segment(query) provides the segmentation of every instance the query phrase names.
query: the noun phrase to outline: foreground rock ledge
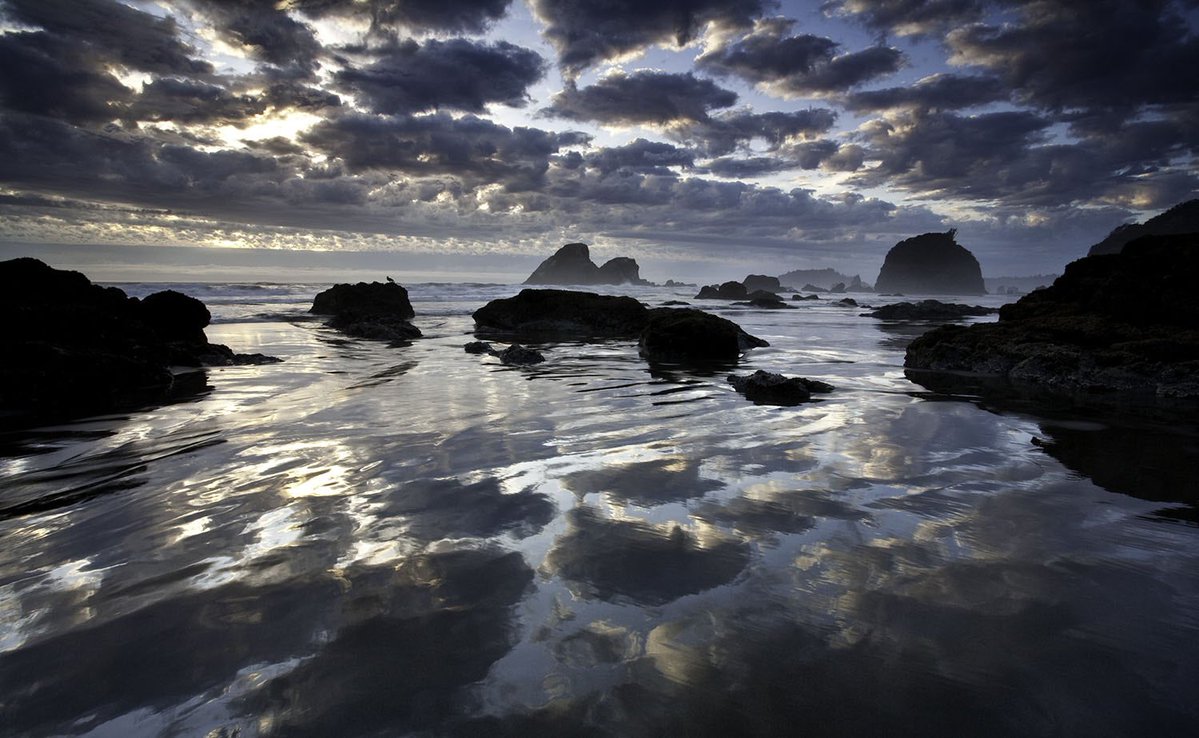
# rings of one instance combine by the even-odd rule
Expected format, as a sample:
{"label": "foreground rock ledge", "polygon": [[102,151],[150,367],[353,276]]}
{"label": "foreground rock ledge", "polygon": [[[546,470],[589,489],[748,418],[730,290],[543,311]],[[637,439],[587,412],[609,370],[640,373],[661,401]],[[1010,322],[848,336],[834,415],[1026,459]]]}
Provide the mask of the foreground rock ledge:
{"label": "foreground rock ledge", "polygon": [[[1120,254],[1092,256],[1073,262],[1052,285],[1001,308],[998,322],[967,326],[942,326],[916,339],[908,347],[904,366],[910,369],[981,374],[1056,391],[1177,400],[1199,400],[1199,290],[1199,233],[1176,236],[1149,236],[1129,243]],[[935,376],[918,380],[927,386],[937,381]]]}
{"label": "foreground rock ledge", "polygon": [[20,425],[54,417],[75,417],[139,404],[160,402],[206,389],[203,373],[179,372],[175,368],[273,363],[280,359],[259,354],[236,354],[226,346],[208,342],[203,330],[210,323],[210,313],[201,301],[169,289],[140,299],[128,297],[121,289],[96,285],[80,272],[55,269],[34,258],[20,258],[0,263],[0,309],[7,318],[4,362],[0,362],[0,425]]}

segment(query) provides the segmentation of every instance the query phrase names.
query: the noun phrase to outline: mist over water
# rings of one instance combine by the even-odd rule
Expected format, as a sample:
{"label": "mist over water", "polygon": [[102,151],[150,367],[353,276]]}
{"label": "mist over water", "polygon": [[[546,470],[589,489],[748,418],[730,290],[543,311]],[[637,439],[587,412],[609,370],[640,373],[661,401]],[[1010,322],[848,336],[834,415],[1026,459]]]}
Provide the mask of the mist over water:
{"label": "mist over water", "polygon": [[[214,312],[209,340],[284,358],[283,364],[210,369],[207,393],[173,404],[4,437],[0,481],[0,723],[12,735],[853,735],[1184,735],[1199,725],[1199,482],[1199,431],[1194,423],[1013,406],[930,392],[904,377],[903,347],[927,325],[876,321],[826,299],[775,312],[693,301],[772,343],[747,353],[735,371],[771,370],[830,382],[837,391],[795,409],[753,405],[732,390],[724,376],[645,362],[631,341],[536,343],[548,361],[519,369],[461,350],[473,338],[471,312],[515,285],[411,285],[421,339],[401,348],[343,337],[305,314],[317,285],[181,285]],[[634,295],[651,305],[693,295],[657,289],[600,288]]]}

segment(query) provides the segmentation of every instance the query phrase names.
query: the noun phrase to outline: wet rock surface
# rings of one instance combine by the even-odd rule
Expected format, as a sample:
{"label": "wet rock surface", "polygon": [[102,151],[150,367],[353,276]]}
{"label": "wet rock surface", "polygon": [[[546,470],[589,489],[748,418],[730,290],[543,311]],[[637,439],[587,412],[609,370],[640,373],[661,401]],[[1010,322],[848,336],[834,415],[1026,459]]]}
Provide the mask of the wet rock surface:
{"label": "wet rock surface", "polygon": [[799,377],[787,377],[780,374],[759,370],[750,375],[745,376],[729,375],[727,381],[737,391],[756,404],[792,406],[811,401],[813,393],[827,393],[833,391],[832,385],[816,380]]}
{"label": "wet rock surface", "polygon": [[1105,395],[1153,397],[1164,399],[1199,399],[1199,294],[1193,289],[1199,274],[1199,234],[1176,236],[1149,236],[1129,244],[1122,253],[1089,257],[1073,262],[1055,283],[1000,309],[999,322],[967,326],[942,326],[914,340],[908,348],[904,365],[910,369],[975,373],[1058,391]]}
{"label": "wet rock surface", "polygon": [[541,335],[575,337],[636,337],[644,327],[648,319],[649,310],[634,298],[622,296],[608,296],[587,292],[551,289],[525,289],[513,297],[494,300],[474,312],[473,317],[479,332],[519,335]]}
{"label": "wet rock surface", "polygon": [[770,345],[765,341],[749,334],[731,321],[694,308],[664,309],[651,310],[649,320],[640,338],[639,345],[641,354],[650,360],[673,362],[716,361],[735,361],[742,352],[751,348]]}
{"label": "wet rock surface", "polygon": [[915,302],[901,302],[879,307],[866,315],[885,320],[952,320],[966,317],[983,316],[997,313],[998,309],[985,307],[943,302],[931,299]]}
{"label": "wet rock surface", "polygon": [[405,288],[390,281],[383,283],[338,284],[316,295],[310,313],[330,316],[327,322],[329,326],[350,336],[396,343],[402,343],[421,336],[421,331],[409,322],[415,315]]}
{"label": "wet rock surface", "polygon": [[203,373],[180,373],[171,368],[271,363],[279,360],[259,354],[237,354],[224,345],[208,343],[203,330],[209,323],[210,313],[200,300],[170,290],[152,294],[141,300],[131,298],[118,288],[95,285],[82,273],[55,269],[36,259],[22,258],[0,262],[0,310],[9,319],[4,362],[0,363],[0,424],[22,424],[50,417],[71,417],[147,402],[156,402],[206,389]]}

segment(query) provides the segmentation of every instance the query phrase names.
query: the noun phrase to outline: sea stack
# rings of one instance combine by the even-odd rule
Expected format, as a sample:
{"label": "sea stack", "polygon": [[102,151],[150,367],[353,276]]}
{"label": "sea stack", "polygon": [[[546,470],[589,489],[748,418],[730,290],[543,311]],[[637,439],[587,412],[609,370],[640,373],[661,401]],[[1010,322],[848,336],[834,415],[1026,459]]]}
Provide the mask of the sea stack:
{"label": "sea stack", "polygon": [[588,245],[583,243],[569,243],[560,248],[557,252],[542,262],[523,284],[530,285],[567,285],[624,284],[645,285],[649,283],[640,278],[638,265],[634,259],[627,257],[617,257],[610,260],[602,266],[598,266],[591,260]]}
{"label": "sea stack", "polygon": [[987,294],[980,266],[973,254],[955,241],[956,228],[944,233],[926,233],[900,242],[889,251],[875,286],[875,290],[882,293],[972,295]]}

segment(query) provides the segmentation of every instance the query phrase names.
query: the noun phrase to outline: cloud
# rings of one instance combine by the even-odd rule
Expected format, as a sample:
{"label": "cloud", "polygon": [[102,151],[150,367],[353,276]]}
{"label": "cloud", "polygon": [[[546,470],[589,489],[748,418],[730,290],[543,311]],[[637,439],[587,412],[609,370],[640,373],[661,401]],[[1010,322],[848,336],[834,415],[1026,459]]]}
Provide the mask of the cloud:
{"label": "cloud", "polygon": [[699,78],[690,73],[682,74],[642,70],[628,74],[616,72],[587,87],[579,88],[572,83],[553,96],[550,106],[542,110],[543,114],[581,121],[594,121],[602,124],[625,125],[650,124],[664,125],[679,122],[708,120],[709,110],[729,107],[737,101],[737,95],[708,80]]}
{"label": "cloud", "polygon": [[578,0],[567,2],[556,0],[530,0],[535,16],[545,25],[544,36],[556,49],[560,66],[568,77],[573,77],[589,67],[657,45],[684,45],[696,38],[709,22],[727,28],[745,27],[762,14],[764,0]]}
{"label": "cloud", "polygon": [[89,50],[44,32],[24,32],[0,35],[0,66],[5,70],[0,76],[0,104],[6,109],[47,116],[76,123],[105,122],[117,118],[122,108],[132,97],[132,92],[105,70],[101,59],[89,54]]}
{"label": "cloud", "polygon": [[312,74],[318,65],[318,57],[324,52],[311,27],[293,18],[284,7],[277,4],[255,0],[187,0],[201,11],[230,45],[247,49],[254,58],[284,68],[290,67],[306,75]]}
{"label": "cloud", "polygon": [[939,73],[925,77],[910,85],[850,93],[840,101],[843,106],[852,112],[873,112],[904,108],[913,108],[925,110],[954,110],[1005,101],[1011,96],[1008,88],[995,76],[968,76]]}
{"label": "cloud", "polygon": [[672,126],[668,131],[668,135],[699,148],[708,156],[719,156],[731,153],[736,149],[755,140],[764,141],[772,151],[793,139],[809,139],[829,131],[836,121],[836,112],[826,108],[810,108],[802,111],[755,113],[742,111],[719,113],[703,120],[686,122]]}
{"label": "cloud", "polygon": [[1165,0],[1131,3],[1120,0],[1098,0],[1086,3],[1060,3],[1047,0],[1027,0],[1014,8],[1018,21],[1000,25],[984,23],[956,29],[946,37],[953,63],[979,66],[1000,76],[1023,102],[1049,110],[1088,109],[1123,109],[1135,112],[1141,105],[1196,104],[1195,84],[1183,70],[1199,68],[1199,38],[1176,12],[1173,4]]}
{"label": "cloud", "polygon": [[643,138],[639,138],[623,146],[602,148],[585,157],[586,164],[605,174],[620,171],[633,171],[645,174],[654,174],[669,176],[673,174],[669,167],[691,168],[694,164],[694,154],[687,150],[679,148],[667,143],[647,141]]}
{"label": "cloud", "polygon": [[872,29],[904,36],[932,35],[982,19],[986,0],[832,0],[827,5],[843,14],[853,17]]}
{"label": "cloud", "polygon": [[374,30],[398,26],[409,30],[457,33],[481,33],[505,15],[512,0],[291,0],[290,7],[311,18],[340,17],[368,17]]}
{"label": "cloud", "polygon": [[237,95],[220,86],[197,81],[172,78],[159,78],[143,86],[141,93],[125,113],[125,117],[135,120],[148,121],[174,121],[182,123],[223,123],[238,124],[249,118],[264,112],[267,106],[263,99],[248,95]]}
{"label": "cloud", "polygon": [[463,39],[453,39],[448,41],[429,40],[422,44],[409,40],[378,51],[380,59],[364,67],[349,66],[335,74],[337,82],[356,93],[374,112],[384,114],[416,113],[438,109],[452,109],[481,113],[489,103],[501,103],[516,107],[523,107],[528,100],[527,89],[544,75],[542,58],[534,52],[505,42],[482,44]]}
{"label": "cloud", "polygon": [[757,85],[766,92],[784,97],[801,97],[846,91],[871,80],[898,71],[903,61],[903,54],[896,48],[877,46],[855,52],[835,55],[841,45],[827,38],[810,35],[787,36],[796,21],[784,18],[772,18],[757,22],[752,32],[735,41],[727,41],[708,50],[696,60],[697,68],[714,74],[739,77]]}
{"label": "cloud", "polygon": [[213,72],[211,63],[191,58],[196,50],[180,41],[177,25],[172,17],[162,18],[132,8],[114,0],[7,0],[3,9],[13,20],[41,28],[63,42],[86,47],[78,50],[80,55],[90,54],[108,59],[140,71],[169,74],[201,74]]}
{"label": "cloud", "polygon": [[381,117],[364,115],[349,115],[319,123],[301,136],[303,142],[328,155],[342,160],[351,172],[377,169],[416,176],[435,175],[454,175],[473,184],[501,183],[512,189],[525,189],[537,186],[548,168],[550,156],[566,147],[585,143],[589,138],[576,132],[554,133],[523,127],[509,128],[475,116],[454,118],[444,112],[430,115]]}

